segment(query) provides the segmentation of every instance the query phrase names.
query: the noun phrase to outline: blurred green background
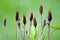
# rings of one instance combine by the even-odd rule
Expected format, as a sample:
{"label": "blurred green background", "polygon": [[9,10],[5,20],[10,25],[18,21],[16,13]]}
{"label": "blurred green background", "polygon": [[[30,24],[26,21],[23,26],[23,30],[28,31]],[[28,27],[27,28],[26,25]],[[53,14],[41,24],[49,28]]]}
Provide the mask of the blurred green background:
{"label": "blurred green background", "polygon": [[[27,31],[29,29],[29,24],[31,23],[29,22],[29,17],[30,15],[29,14],[30,14],[30,11],[32,11],[34,15],[34,17],[36,17],[37,20],[38,26],[37,28],[38,29],[38,37],[40,37],[40,34],[41,34],[41,16],[39,12],[39,7],[40,7],[40,5],[43,5],[43,21],[45,19],[47,20],[48,11],[51,10],[52,13],[52,21],[51,21],[51,26],[56,26],[56,25],[60,25],[60,0],[0,0],[0,37],[1,39],[0,40],[6,40],[6,35],[4,30],[3,20],[4,20],[4,18],[7,18],[7,24],[6,27],[8,31],[8,38],[9,38],[9,40],[16,40],[16,27],[18,26],[16,25],[15,16],[17,10],[19,12],[19,15],[21,20],[21,27],[23,29],[24,27],[23,27],[22,19],[23,17],[22,16],[23,16],[23,14],[26,14],[27,24],[26,24]],[[51,36],[51,38],[50,38],[51,40],[60,40],[60,30],[57,30]],[[48,25],[45,26],[45,28],[44,28],[44,36],[45,36],[44,40],[47,40]],[[51,33],[55,29],[51,28]],[[31,40],[33,40],[33,36]],[[26,38],[27,39],[27,37]],[[48,22],[48,21],[47,21]]]}

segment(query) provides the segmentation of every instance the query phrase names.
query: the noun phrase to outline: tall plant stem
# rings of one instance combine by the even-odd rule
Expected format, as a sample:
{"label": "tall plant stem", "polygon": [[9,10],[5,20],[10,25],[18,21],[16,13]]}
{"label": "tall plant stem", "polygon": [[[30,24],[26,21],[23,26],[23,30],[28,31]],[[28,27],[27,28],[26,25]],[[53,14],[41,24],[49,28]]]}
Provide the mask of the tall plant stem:
{"label": "tall plant stem", "polygon": [[50,21],[48,24],[48,40],[50,40]]}
{"label": "tall plant stem", "polygon": [[18,26],[16,29],[16,40],[18,40]]}
{"label": "tall plant stem", "polygon": [[38,40],[37,32],[37,28],[35,28],[35,35],[34,40]]}
{"label": "tall plant stem", "polygon": [[21,36],[22,38],[22,40],[23,40],[23,35],[22,34],[21,27],[20,29],[18,25],[16,33],[17,39],[15,40],[18,40],[18,36]]}
{"label": "tall plant stem", "polygon": [[24,26],[24,40],[25,40],[25,24]]}
{"label": "tall plant stem", "polygon": [[31,32],[32,21],[30,21],[30,25],[29,32],[29,40],[30,40],[30,30]]}
{"label": "tall plant stem", "polygon": [[8,38],[8,32],[6,28],[7,27],[4,27],[6,35],[6,40],[10,40]]}
{"label": "tall plant stem", "polygon": [[42,40],[43,40],[43,35],[44,37],[43,33],[43,29],[42,20],[42,14],[41,16],[41,24],[42,32],[41,36]]}
{"label": "tall plant stem", "polygon": [[20,29],[19,33],[22,38],[22,40],[25,40],[23,39],[22,30],[20,28],[19,31]]}

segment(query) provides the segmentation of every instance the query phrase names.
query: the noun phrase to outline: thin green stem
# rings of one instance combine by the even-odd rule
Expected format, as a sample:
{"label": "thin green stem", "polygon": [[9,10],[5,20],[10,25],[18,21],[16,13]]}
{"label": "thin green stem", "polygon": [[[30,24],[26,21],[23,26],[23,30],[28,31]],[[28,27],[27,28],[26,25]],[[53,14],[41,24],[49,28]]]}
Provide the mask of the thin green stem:
{"label": "thin green stem", "polygon": [[43,33],[43,29],[42,20],[42,14],[41,16],[41,24],[42,32],[41,36],[42,40],[43,40],[43,35],[44,37]]}
{"label": "thin green stem", "polygon": [[16,29],[16,40],[18,40],[18,26]]}
{"label": "thin green stem", "polygon": [[48,40],[50,40],[50,21],[48,24]]}
{"label": "thin green stem", "polygon": [[6,40],[8,40],[8,33],[6,27],[4,27],[6,35]]}
{"label": "thin green stem", "polygon": [[32,21],[30,21],[30,25],[29,32],[29,40],[30,40],[30,30],[31,32]]}
{"label": "thin green stem", "polygon": [[25,24],[24,26],[24,40],[25,40]]}

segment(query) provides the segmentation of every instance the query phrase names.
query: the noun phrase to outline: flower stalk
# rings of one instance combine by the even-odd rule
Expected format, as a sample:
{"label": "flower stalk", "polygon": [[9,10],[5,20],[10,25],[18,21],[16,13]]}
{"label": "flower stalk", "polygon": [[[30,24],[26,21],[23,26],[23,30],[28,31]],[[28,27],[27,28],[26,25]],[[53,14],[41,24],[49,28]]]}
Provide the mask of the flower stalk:
{"label": "flower stalk", "polygon": [[22,40],[23,40],[22,32],[20,26],[20,22],[19,13],[20,12],[16,11],[16,21],[17,25],[16,34],[16,40],[18,40],[18,35],[20,34],[22,38]]}
{"label": "flower stalk", "polygon": [[24,30],[24,40],[25,38],[25,28],[26,22],[26,18],[25,14],[23,14],[23,18]]}
{"label": "flower stalk", "polygon": [[35,33],[36,37],[35,39],[34,37],[34,40],[38,40],[37,33],[37,28],[36,30],[37,26],[37,21],[35,17],[34,17],[33,21],[35,29],[36,35]]}
{"label": "flower stalk", "polygon": [[52,19],[52,15],[50,10],[48,13],[48,22],[49,20],[48,27],[48,40],[50,40],[50,23]]}
{"label": "flower stalk", "polygon": [[4,27],[6,35],[6,40],[8,40],[8,32],[6,28],[6,23],[7,19],[5,17],[4,22]]}
{"label": "flower stalk", "polygon": [[33,16],[32,10],[30,13],[30,23],[29,34],[29,40],[30,40],[30,33],[32,24]]}
{"label": "flower stalk", "polygon": [[39,10],[41,15],[41,25],[42,31],[41,36],[41,40],[43,40],[43,30],[42,19],[43,7],[42,5],[41,5]]}

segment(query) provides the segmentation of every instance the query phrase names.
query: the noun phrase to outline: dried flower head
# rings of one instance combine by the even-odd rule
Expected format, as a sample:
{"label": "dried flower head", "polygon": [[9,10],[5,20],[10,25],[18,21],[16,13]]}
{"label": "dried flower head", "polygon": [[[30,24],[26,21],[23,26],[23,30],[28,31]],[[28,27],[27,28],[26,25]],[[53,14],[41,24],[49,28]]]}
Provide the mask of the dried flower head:
{"label": "dried flower head", "polygon": [[26,22],[26,17],[24,13],[23,15],[23,23],[25,26]]}
{"label": "dried flower head", "polygon": [[46,24],[46,20],[44,18],[43,25],[44,27]]}
{"label": "dried flower head", "polygon": [[35,16],[33,20],[33,22],[36,29],[37,26],[37,22]]}
{"label": "dried flower head", "polygon": [[30,21],[34,20],[33,19],[33,14],[34,13],[30,12]]}
{"label": "dried flower head", "polygon": [[16,22],[19,18],[19,13],[20,12],[16,11]]}
{"label": "dried flower head", "polygon": [[41,5],[39,10],[41,15],[42,15],[43,10],[43,6]]}
{"label": "dried flower head", "polygon": [[4,26],[6,26],[6,17],[4,20]]}
{"label": "dried flower head", "polygon": [[48,13],[48,21],[50,22],[52,19],[52,15],[50,10]]}
{"label": "dried flower head", "polygon": [[16,11],[16,22],[19,28],[20,28],[20,22],[19,13],[20,12]]}

